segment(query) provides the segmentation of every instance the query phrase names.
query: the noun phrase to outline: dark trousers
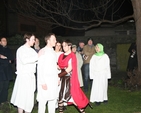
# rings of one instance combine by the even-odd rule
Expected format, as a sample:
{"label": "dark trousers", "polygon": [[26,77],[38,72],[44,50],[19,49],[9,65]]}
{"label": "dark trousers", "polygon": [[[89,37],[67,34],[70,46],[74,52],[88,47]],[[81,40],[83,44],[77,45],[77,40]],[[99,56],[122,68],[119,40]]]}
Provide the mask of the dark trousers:
{"label": "dark trousers", "polygon": [[92,84],[92,80],[90,80],[89,75],[89,63],[85,64],[83,64],[82,70],[83,74],[82,72],[83,76],[84,86],[84,90],[86,93],[89,89],[90,88],[91,89]]}
{"label": "dark trousers", "polygon": [[8,93],[9,81],[0,81],[0,104],[7,101],[8,97]]}

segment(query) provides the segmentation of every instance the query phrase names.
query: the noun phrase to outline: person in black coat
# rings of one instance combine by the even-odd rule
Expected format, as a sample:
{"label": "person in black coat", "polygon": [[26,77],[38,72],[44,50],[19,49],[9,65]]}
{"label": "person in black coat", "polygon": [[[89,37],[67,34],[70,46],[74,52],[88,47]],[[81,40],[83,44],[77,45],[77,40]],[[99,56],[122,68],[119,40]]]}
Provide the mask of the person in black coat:
{"label": "person in black coat", "polygon": [[8,91],[9,83],[12,79],[13,81],[13,75],[14,75],[12,67],[12,65],[11,65],[14,60],[14,59],[13,55],[11,51],[7,46],[7,39],[5,37],[1,37],[0,40],[0,104],[6,102],[8,97]]}
{"label": "person in black coat", "polygon": [[128,71],[132,71],[138,67],[137,54],[137,48],[136,50],[137,46],[135,41],[134,43],[131,44],[128,50],[128,51],[130,54],[128,61],[127,70]]}

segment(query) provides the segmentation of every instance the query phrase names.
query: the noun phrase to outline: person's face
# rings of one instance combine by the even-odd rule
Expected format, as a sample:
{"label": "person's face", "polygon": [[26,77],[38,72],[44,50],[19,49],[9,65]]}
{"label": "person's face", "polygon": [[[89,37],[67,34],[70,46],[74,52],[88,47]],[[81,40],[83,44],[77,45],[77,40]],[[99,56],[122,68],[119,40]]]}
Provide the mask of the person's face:
{"label": "person's face", "polygon": [[79,45],[82,49],[83,48],[85,44],[82,42],[80,42]]}
{"label": "person's face", "polygon": [[73,51],[75,54],[76,50],[76,47],[73,47],[72,49],[72,53]]}
{"label": "person's face", "polygon": [[64,42],[62,44],[64,52],[68,52],[70,50],[70,46],[68,46],[68,44]]}
{"label": "person's face", "polygon": [[35,36],[33,35],[29,38],[31,39],[26,39],[29,46],[33,46],[35,42]]}
{"label": "person's face", "polygon": [[50,40],[49,38],[48,42],[50,45],[50,46],[54,47],[56,43],[56,37],[53,35],[51,35]]}
{"label": "person's face", "polygon": [[98,47],[97,44],[95,48],[96,52],[100,52],[100,50],[99,45]]}
{"label": "person's face", "polygon": [[39,45],[40,43],[38,38],[36,38],[35,41],[35,45]]}
{"label": "person's face", "polygon": [[88,45],[92,45],[93,43],[92,39],[91,41],[90,39],[88,42]]}
{"label": "person's face", "polygon": [[61,51],[61,43],[57,42],[55,46],[55,50]]}
{"label": "person's face", "polygon": [[0,42],[0,43],[4,48],[7,44],[7,39],[3,37]]}

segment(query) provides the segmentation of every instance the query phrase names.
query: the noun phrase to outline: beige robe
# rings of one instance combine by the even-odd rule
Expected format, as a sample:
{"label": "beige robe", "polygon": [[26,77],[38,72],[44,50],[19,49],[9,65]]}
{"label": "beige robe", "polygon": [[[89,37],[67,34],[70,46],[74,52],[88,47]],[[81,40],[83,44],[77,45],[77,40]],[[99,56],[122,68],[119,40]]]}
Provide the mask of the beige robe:
{"label": "beige robe", "polygon": [[83,81],[81,68],[83,64],[83,60],[81,54],[77,52],[76,51],[77,64],[78,75],[78,79],[80,84],[80,87],[83,87]]}

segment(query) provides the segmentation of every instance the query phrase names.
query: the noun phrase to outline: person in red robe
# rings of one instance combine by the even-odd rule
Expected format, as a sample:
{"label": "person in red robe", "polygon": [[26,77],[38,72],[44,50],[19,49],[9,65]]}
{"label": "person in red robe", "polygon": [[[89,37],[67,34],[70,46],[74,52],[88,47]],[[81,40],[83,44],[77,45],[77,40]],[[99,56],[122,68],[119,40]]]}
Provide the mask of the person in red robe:
{"label": "person in red robe", "polygon": [[62,44],[64,52],[65,53],[61,54],[58,60],[58,64],[59,68],[61,71],[58,75],[60,77],[61,81],[61,86],[59,94],[59,113],[63,113],[63,109],[64,103],[70,104],[74,104],[78,108],[81,113],[85,113],[84,109],[85,109],[88,104],[89,106],[89,101],[88,99],[80,87],[78,78],[77,67],[77,61],[76,56],[71,50],[72,43],[68,40],[64,40]]}

